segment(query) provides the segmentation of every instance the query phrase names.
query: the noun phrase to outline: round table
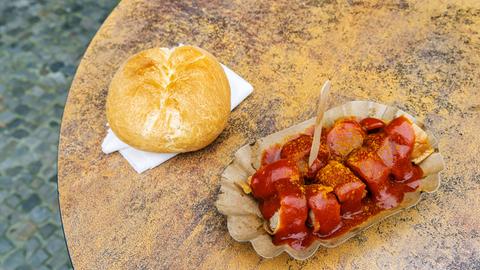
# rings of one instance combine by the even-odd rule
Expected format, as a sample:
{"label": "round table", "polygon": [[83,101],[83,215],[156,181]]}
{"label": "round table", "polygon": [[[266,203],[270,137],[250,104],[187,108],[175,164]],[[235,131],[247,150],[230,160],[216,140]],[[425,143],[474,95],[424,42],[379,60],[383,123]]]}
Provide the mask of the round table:
{"label": "round table", "polygon": [[[61,128],[58,168],[58,183],[63,226],[73,265],[78,269],[269,269],[291,268],[295,269],[480,268],[480,167],[478,156],[480,152],[480,97],[480,1],[439,1],[435,4],[400,1],[330,1],[326,0],[290,1],[199,1],[195,3],[184,1],[125,1],[116,7],[93,39],[82,60],[70,90]],[[219,189],[220,172],[232,161],[232,155],[241,145],[314,116],[317,92],[326,78],[332,79],[331,107],[352,100],[371,100],[395,106],[418,116],[437,137],[446,162],[442,185],[436,193],[426,195],[418,205],[369,229],[335,249],[321,249],[308,261],[295,261],[284,254],[273,259],[261,259],[248,243],[238,243],[229,236],[224,216],[217,212],[214,205]],[[170,47],[180,43],[196,45],[209,51],[253,85],[254,93],[232,112],[227,127],[216,141],[202,150],[180,155],[143,174],[137,174],[118,153],[106,155],[101,152],[101,143],[106,133],[105,100],[111,78],[121,63],[135,52],[155,46]]]}

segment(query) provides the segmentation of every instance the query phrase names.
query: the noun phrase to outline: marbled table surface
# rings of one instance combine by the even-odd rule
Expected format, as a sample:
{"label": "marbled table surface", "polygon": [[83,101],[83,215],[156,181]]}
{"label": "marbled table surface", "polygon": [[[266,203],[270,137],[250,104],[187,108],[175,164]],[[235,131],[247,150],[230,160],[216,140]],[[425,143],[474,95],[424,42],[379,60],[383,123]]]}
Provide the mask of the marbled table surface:
{"label": "marbled table surface", "polygon": [[[193,4],[181,1],[144,1],[124,0],[110,15],[93,40],[85,54],[72,84],[62,122],[59,155],[59,192],[63,224],[73,264],[77,269],[281,269],[387,269],[391,268],[440,269],[480,268],[480,169],[478,156],[480,148],[480,96],[480,1],[315,1],[198,1]],[[442,185],[436,193],[427,195],[418,205],[373,227],[339,247],[332,249],[321,249],[308,261],[294,261],[285,254],[270,260],[260,259],[248,243],[237,243],[228,235],[225,219],[214,207],[221,171],[232,159],[232,153],[244,144],[313,116],[318,89],[328,76],[334,85],[331,97],[332,106],[351,100],[371,100],[394,106],[418,116],[437,137],[446,162]],[[109,82],[122,61],[135,52],[155,46],[173,46],[179,43],[192,44],[205,48],[251,83],[256,90],[231,115],[228,126],[216,141],[203,150],[178,156],[159,167],[140,175],[134,172],[119,154],[104,155],[99,147],[106,132],[105,103]]]}

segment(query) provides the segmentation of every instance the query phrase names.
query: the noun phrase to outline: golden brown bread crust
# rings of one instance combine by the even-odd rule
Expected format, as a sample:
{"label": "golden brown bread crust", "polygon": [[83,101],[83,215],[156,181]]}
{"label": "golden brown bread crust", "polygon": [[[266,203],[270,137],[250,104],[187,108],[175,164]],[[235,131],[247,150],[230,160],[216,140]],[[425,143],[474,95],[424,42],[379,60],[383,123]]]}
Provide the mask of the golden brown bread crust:
{"label": "golden brown bread crust", "polygon": [[211,143],[225,128],[230,111],[230,89],[228,81],[222,67],[212,55],[202,49],[191,46],[180,46],[173,49],[161,48],[153,48],[138,53],[129,58],[118,70],[111,81],[107,98],[106,109],[107,120],[114,133],[123,141],[133,147],[144,151],[170,153],[177,152],[186,152],[200,149]]}

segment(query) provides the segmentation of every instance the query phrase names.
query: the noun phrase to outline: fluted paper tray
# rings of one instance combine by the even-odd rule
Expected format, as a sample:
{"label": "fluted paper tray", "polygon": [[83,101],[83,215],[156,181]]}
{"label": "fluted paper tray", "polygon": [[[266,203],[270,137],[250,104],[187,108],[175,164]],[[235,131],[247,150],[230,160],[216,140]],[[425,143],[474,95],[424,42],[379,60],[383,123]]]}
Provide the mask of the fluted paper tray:
{"label": "fluted paper tray", "polygon": [[443,158],[439,151],[437,142],[431,133],[422,129],[423,125],[412,116],[405,112],[390,106],[368,101],[352,101],[329,110],[324,114],[324,127],[331,126],[335,120],[343,117],[354,116],[360,119],[368,117],[374,117],[389,122],[402,114],[414,122],[416,136],[428,141],[430,148],[424,149],[423,154],[414,160],[423,170],[424,176],[418,189],[414,192],[406,193],[402,203],[398,206],[392,209],[382,211],[346,233],[330,239],[318,239],[307,248],[302,250],[296,250],[285,244],[277,246],[272,243],[271,236],[264,230],[264,221],[258,207],[257,201],[250,195],[244,193],[241,187],[250,175],[254,174],[260,165],[262,152],[269,147],[278,143],[282,144],[295,135],[303,132],[314,124],[315,120],[313,118],[301,123],[257,140],[253,145],[244,145],[235,153],[233,162],[224,171],[222,175],[220,193],[216,202],[217,209],[227,216],[227,224],[230,235],[239,242],[250,242],[257,253],[264,258],[271,258],[279,255],[285,251],[292,257],[299,260],[305,260],[314,254],[320,246],[331,248],[338,246],[367,228],[389,217],[415,205],[420,201],[424,192],[430,193],[436,191],[440,184],[440,177],[439,172],[443,170],[444,166]]}

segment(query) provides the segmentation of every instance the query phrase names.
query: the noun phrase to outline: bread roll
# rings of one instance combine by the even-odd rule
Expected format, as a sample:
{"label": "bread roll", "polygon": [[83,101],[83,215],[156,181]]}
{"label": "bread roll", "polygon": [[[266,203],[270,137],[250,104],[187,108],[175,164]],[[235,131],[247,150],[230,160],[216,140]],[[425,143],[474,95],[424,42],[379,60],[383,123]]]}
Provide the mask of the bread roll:
{"label": "bread roll", "polygon": [[115,134],[124,142],[137,149],[153,152],[172,153],[193,151],[203,148],[212,142],[225,128],[230,111],[230,86],[223,69],[217,60],[209,53],[199,48],[191,46],[180,46],[173,49],[163,48],[154,48],[143,51],[129,58],[119,69],[114,76],[110,84],[106,105],[106,112],[108,123]]}

